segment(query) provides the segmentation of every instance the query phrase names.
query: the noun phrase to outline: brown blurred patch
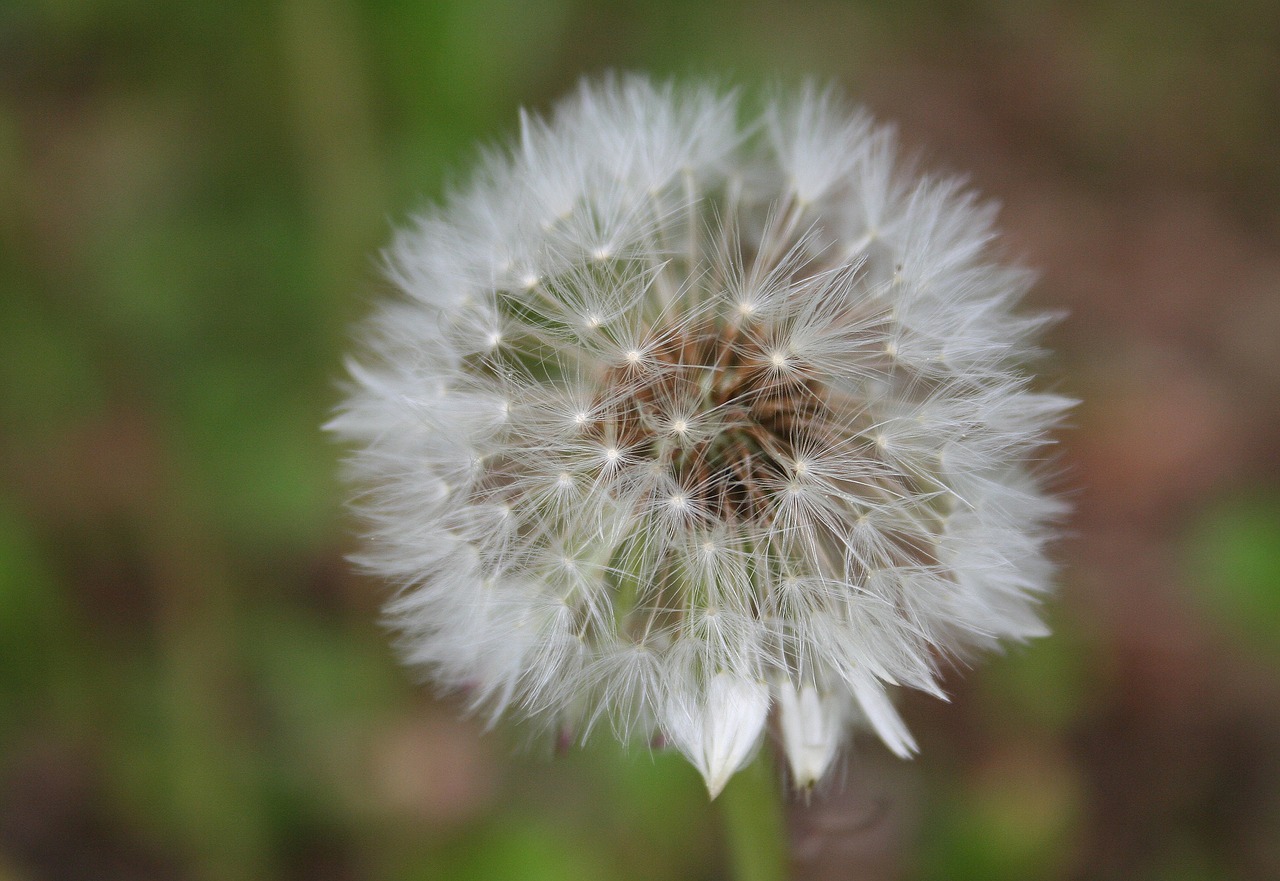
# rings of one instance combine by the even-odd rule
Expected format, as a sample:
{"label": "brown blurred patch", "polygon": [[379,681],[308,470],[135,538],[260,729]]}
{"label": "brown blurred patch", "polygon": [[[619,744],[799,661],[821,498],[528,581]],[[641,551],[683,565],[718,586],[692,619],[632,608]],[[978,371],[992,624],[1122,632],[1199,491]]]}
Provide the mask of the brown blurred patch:
{"label": "brown blurred patch", "polygon": [[918,769],[889,755],[879,744],[860,744],[845,761],[843,768],[809,797],[794,796],[788,811],[794,878],[808,881],[843,881],[848,878],[863,881],[885,881],[904,877],[909,865],[910,842],[918,826],[919,800]]}

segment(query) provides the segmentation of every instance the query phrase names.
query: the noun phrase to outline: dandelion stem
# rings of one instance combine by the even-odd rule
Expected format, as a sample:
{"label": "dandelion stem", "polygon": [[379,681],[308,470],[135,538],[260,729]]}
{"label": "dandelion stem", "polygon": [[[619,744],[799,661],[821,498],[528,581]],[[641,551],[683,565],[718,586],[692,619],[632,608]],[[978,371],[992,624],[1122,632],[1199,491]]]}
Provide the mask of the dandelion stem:
{"label": "dandelion stem", "polygon": [[737,881],[784,881],[789,876],[787,840],[782,800],[784,789],[773,771],[768,752],[763,749],[755,760],[731,779],[717,800],[720,811],[731,877]]}

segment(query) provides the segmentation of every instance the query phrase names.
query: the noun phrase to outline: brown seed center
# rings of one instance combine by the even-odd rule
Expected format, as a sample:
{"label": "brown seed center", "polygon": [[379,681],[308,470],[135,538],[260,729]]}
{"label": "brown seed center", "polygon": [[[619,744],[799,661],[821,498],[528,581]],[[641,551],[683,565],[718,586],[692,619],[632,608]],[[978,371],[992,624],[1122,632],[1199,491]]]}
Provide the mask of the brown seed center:
{"label": "brown seed center", "polygon": [[795,477],[802,450],[811,450],[831,434],[825,392],[802,361],[770,345],[768,337],[735,324],[707,323],[662,334],[661,343],[613,368],[602,388],[626,391],[609,402],[596,401],[600,418],[592,428],[599,438],[627,449],[631,455],[663,465],[693,510],[723,522],[771,522],[775,496]]}

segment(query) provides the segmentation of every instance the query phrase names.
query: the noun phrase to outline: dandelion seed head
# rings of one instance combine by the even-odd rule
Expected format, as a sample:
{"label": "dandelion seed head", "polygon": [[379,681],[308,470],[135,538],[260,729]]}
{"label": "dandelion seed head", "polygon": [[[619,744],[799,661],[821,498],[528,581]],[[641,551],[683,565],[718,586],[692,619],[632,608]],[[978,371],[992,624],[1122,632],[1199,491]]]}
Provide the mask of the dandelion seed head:
{"label": "dandelion seed head", "polygon": [[1064,507],[1046,491],[1042,445],[1070,400],[1032,390],[1025,367],[1046,317],[1017,311],[1029,274],[991,257],[993,213],[951,179],[910,179],[898,165],[892,132],[812,85],[765,102],[759,123],[740,123],[742,100],[731,91],[621,77],[585,84],[545,119],[523,113],[518,143],[485,161],[474,180],[393,242],[388,271],[405,296],[375,313],[347,397],[329,427],[353,445],[350,470],[369,529],[361,563],[401,588],[389,608],[407,657],[446,688],[467,686],[477,710],[539,719],[550,731],[588,730],[601,719],[622,738],[673,744],[702,772],[713,796],[755,750],[773,709],[795,783],[810,787],[827,774],[851,729],[865,725],[901,756],[915,747],[889,696],[895,686],[937,692],[937,660],[1044,634],[1035,610],[1053,572],[1044,552]]}

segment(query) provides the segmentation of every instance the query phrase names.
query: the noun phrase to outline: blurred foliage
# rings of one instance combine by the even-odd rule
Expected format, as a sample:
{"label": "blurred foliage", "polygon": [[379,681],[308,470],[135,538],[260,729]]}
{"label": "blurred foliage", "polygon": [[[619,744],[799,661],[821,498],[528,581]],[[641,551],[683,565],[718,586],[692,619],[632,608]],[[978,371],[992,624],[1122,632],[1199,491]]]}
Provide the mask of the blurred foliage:
{"label": "blurred foliage", "polygon": [[[1222,4],[911,0],[899,3],[590,3],[585,0],[293,0],[202,3],[143,0],[6,0],[0,13],[0,463],[0,879],[617,879],[718,877],[724,869],[714,814],[693,771],[671,754],[623,756],[607,742],[546,762],[463,723],[398,670],[377,620],[382,588],[356,579],[341,558],[352,547],[335,477],[340,454],[321,434],[351,325],[382,290],[374,256],[398,221],[458,179],[476,148],[512,131],[518,104],[544,107],[583,74],[613,67],[727,75],[754,81],[812,73],[861,84],[902,64],[980,70],[999,57],[1024,65],[1048,44],[1061,53],[1049,149],[1064,172],[1102,186],[1123,176],[1162,175],[1235,193],[1242,214],[1264,215],[1280,185],[1272,146],[1280,136],[1276,94],[1280,18],[1267,0]],[[955,881],[1061,877],[1074,858],[1086,808],[1073,740],[1109,686],[1088,630],[1063,614],[1053,637],[998,662],[970,702],[991,754],[942,751],[928,784],[917,876]],[[1270,653],[1280,637],[1280,509],[1270,496],[1227,502],[1196,520],[1186,551],[1214,621]],[[1141,878],[1229,877],[1216,852],[1189,840]]]}
{"label": "blurred foliage", "polygon": [[1265,494],[1252,493],[1226,500],[1206,510],[1188,541],[1190,564],[1201,586],[1196,598],[1206,614],[1230,632],[1245,637],[1254,648],[1275,657],[1280,650],[1276,637],[1280,632],[1280,493]]}

